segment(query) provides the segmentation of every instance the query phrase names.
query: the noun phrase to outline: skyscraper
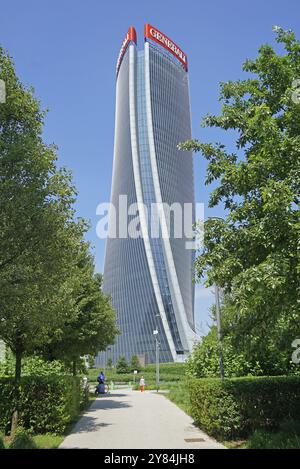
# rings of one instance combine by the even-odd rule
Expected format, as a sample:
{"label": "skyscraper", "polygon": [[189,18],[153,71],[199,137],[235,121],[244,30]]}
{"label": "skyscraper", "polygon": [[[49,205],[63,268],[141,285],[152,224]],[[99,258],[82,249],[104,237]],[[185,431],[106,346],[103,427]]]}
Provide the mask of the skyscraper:
{"label": "skyscraper", "polygon": [[[121,354],[129,360],[133,354],[144,355],[147,362],[155,362],[155,343],[153,331],[158,329],[160,346],[160,360],[164,362],[182,361],[191,348],[195,339],[194,324],[194,288],[192,280],[194,253],[186,244],[190,237],[183,233],[181,237],[173,235],[175,222],[166,208],[176,204],[182,209],[189,204],[193,212],[194,202],[193,163],[192,153],[180,151],[177,146],[181,142],[191,138],[191,128],[187,57],[177,45],[157,29],[146,23],[144,49],[138,51],[135,28],[130,27],[123,42],[117,63],[115,133],[111,202],[115,208],[116,220],[124,214],[129,225],[132,218],[123,204],[125,195],[127,205],[136,204],[140,236],[129,236],[120,225],[116,236],[107,238],[105,258],[103,290],[111,295],[113,306],[117,313],[120,334],[115,345],[110,347],[109,357],[115,362]],[[152,205],[165,205],[161,215],[158,235],[152,236],[150,229],[150,214]],[[99,365],[108,358],[108,354],[100,353],[96,360]],[[110,215],[109,226],[113,222]]]}

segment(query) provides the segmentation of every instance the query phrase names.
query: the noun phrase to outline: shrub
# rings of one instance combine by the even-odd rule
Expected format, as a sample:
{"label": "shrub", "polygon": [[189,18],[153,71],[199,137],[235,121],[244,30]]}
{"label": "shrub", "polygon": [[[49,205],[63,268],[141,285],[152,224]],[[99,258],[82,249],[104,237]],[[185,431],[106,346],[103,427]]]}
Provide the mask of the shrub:
{"label": "shrub", "polygon": [[87,380],[85,384],[84,380],[81,384],[80,403],[80,410],[84,410],[88,405],[89,403],[90,393],[90,389]]}
{"label": "shrub", "polygon": [[36,449],[36,445],[33,440],[29,433],[24,428],[20,427],[16,430],[16,431],[15,435],[9,447],[9,449]]}
{"label": "shrub", "polygon": [[[222,344],[224,369],[226,378],[242,377],[249,376],[267,376],[300,375],[299,367],[290,360],[290,355],[286,353],[286,349],[280,348],[273,337],[267,337],[263,347],[244,347],[243,342],[239,340],[239,337],[235,337],[234,330],[231,325],[227,331],[224,326]],[[217,334],[217,328],[213,325],[208,334],[202,338],[200,342],[195,345],[186,363],[187,374],[192,377],[197,378],[211,378],[220,376],[220,345]],[[293,339],[283,341],[281,337],[281,342],[290,344]],[[224,316],[226,316],[224,310],[222,310],[222,320],[225,322]],[[282,331],[280,328],[280,336]]]}
{"label": "shrub", "polygon": [[[86,401],[82,398],[83,393],[80,383],[80,378],[68,376],[33,376],[31,377],[23,377],[20,386],[20,397],[19,401],[20,415],[20,425],[36,433],[44,433],[49,432],[60,433],[64,431],[66,427],[79,413],[80,407]],[[10,425],[10,421],[15,402],[15,384],[13,378],[2,378],[0,381],[0,429],[8,432]]]}
{"label": "shrub", "polygon": [[198,425],[214,437],[225,438],[245,437],[259,428],[270,429],[277,429],[282,421],[288,417],[300,418],[300,408],[299,404],[300,394],[300,377],[266,377],[225,379],[222,383],[220,379],[196,379],[188,381],[192,415]]}
{"label": "shrub", "polygon": [[[106,380],[116,382],[129,382],[138,381],[143,374],[146,382],[146,386],[155,385],[156,381],[156,364],[152,364],[145,367],[134,377],[133,373],[118,373],[116,369],[106,370]],[[165,384],[165,383],[182,381],[185,376],[185,364],[179,363],[160,363],[160,382]],[[88,377],[91,382],[95,382],[100,370],[95,368],[88,371]]]}
{"label": "shrub", "polygon": [[[22,363],[22,376],[31,376],[35,375],[39,376],[56,375],[63,375],[67,373],[66,366],[62,362],[57,360],[51,361],[46,361],[40,357],[36,356],[31,356],[29,357],[25,357]],[[9,350],[7,353],[7,357],[4,363],[0,363],[0,377],[14,377],[15,371],[15,358]]]}
{"label": "shrub", "polygon": [[117,373],[123,374],[121,373],[127,374],[130,370],[130,368],[125,358],[125,356],[120,356],[116,364],[116,369]]}
{"label": "shrub", "polygon": [[[177,378],[181,377],[185,375],[186,364],[184,363],[160,363],[160,371],[168,375],[172,375]],[[156,368],[156,364],[154,363],[155,364],[150,364],[145,367],[144,371],[147,372],[151,372],[155,373]]]}
{"label": "shrub", "polygon": [[133,372],[134,370],[141,371],[142,368],[137,355],[133,355],[131,359],[130,366],[130,371]]}
{"label": "shrub", "polygon": [[[217,330],[215,326],[213,326],[207,335],[200,342],[196,344],[187,362],[186,366],[187,374],[197,378],[211,378],[220,376],[220,360],[219,343],[217,335]],[[233,346],[231,337],[223,337],[222,348],[223,346],[223,358],[225,373],[225,377],[240,377],[248,375],[262,375],[264,374],[259,363],[255,362],[251,362],[247,360],[245,354],[238,352],[234,346]]]}

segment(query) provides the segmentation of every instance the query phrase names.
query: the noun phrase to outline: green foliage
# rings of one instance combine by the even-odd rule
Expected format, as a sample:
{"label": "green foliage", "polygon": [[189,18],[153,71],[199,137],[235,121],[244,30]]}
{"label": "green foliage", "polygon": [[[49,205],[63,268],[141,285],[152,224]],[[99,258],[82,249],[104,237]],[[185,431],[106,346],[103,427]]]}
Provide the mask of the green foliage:
{"label": "green foliage", "polygon": [[[86,355],[95,355],[98,351],[103,350],[114,341],[117,331],[115,313],[111,306],[110,298],[102,292],[102,277],[99,273],[94,275],[94,270],[93,259],[87,251],[82,253],[78,260],[78,264],[73,277],[71,277],[67,283],[67,288],[73,298],[73,309],[63,324],[56,331],[52,332],[48,342],[43,348],[43,352],[45,356],[52,359],[55,358],[61,359],[70,366],[70,362],[78,366],[81,356]],[[76,372],[75,365],[74,372]]]}
{"label": "green foliage", "polygon": [[36,445],[32,437],[28,431],[21,427],[19,427],[16,431],[13,439],[9,447],[9,449],[36,449]]}
{"label": "green foliage", "polygon": [[87,383],[85,384],[82,380],[81,385],[80,400],[80,404],[79,406],[80,410],[85,410],[88,406],[90,402],[90,392],[89,384]]}
{"label": "green foliage", "polygon": [[6,345],[5,350],[5,357],[4,361],[0,363],[0,377],[5,376],[10,376],[14,375],[15,367],[15,359],[14,355],[8,347]]}
{"label": "green foliage", "polygon": [[[221,83],[220,96],[222,108],[220,116],[210,115],[203,120],[205,126],[231,131],[236,137],[234,153],[223,145],[192,141],[183,144],[182,148],[201,152],[207,162],[206,184],[214,184],[215,189],[211,192],[209,206],[214,207],[222,205],[227,215],[225,219],[210,219],[205,223],[204,250],[196,261],[197,280],[206,277],[208,285],[218,284],[226,293],[223,306],[224,328],[235,339],[234,346],[247,353],[247,357],[255,355],[262,361],[265,353],[278,357],[282,353],[286,358],[286,369],[291,352],[291,343],[299,334],[300,309],[299,252],[300,214],[299,210],[300,152],[300,103],[293,98],[295,91],[293,83],[300,75],[300,44],[293,33],[276,27],[277,41],[286,49],[281,56],[269,45],[261,46],[257,59],[245,61],[243,70],[251,74],[249,78],[235,82]],[[281,363],[276,373],[283,368]]]}
{"label": "green foliage", "polygon": [[[224,369],[226,377],[255,376],[261,376],[268,375],[272,376],[290,374],[299,374],[300,370],[298,366],[291,362],[290,355],[278,350],[272,342],[272,337],[266,337],[264,342],[255,350],[240,346],[237,348],[233,330],[227,332],[222,341],[222,345]],[[194,377],[220,377],[220,372],[219,360],[220,354],[220,345],[217,336],[216,326],[213,326],[207,335],[196,345],[187,362],[186,366],[188,375]],[[223,309],[223,321],[227,311]]]}
{"label": "green foliage", "polygon": [[39,101],[35,98],[32,90],[22,85],[15,72],[12,60],[4,50],[0,47],[0,77],[6,84],[7,99],[0,107],[0,230],[1,234],[0,255],[0,336],[15,354],[16,380],[20,379],[23,356],[38,352],[50,359],[61,358],[67,363],[74,362],[74,371],[81,355],[98,352],[113,341],[116,334],[115,317],[108,298],[101,291],[101,276],[94,274],[93,258],[89,252],[89,245],[84,238],[89,225],[82,219],[75,219],[74,203],[77,196],[69,170],[57,168],[57,148],[53,145],[46,145],[42,138],[45,113],[41,109]]}
{"label": "green foliage", "polygon": [[[23,361],[22,372],[22,376],[31,376],[35,375],[39,376],[58,375],[62,375],[67,373],[65,365],[61,362],[56,360],[50,361],[46,361],[42,358],[37,356],[26,357]],[[15,364],[15,359],[12,355],[12,357],[4,363],[0,365],[0,377],[14,376]]]}
{"label": "green foliage", "polygon": [[[63,432],[69,423],[75,419],[78,414],[80,409],[86,401],[86,395],[80,384],[80,379],[69,376],[30,376],[23,377],[19,386],[20,416],[20,423],[24,428],[36,433],[45,433],[50,432],[59,433]],[[0,381],[0,428],[4,431],[8,431],[12,412],[14,408],[16,396],[15,391],[15,381],[11,378],[2,378]]]}
{"label": "green foliage", "polygon": [[[160,382],[163,384],[175,383],[184,379],[185,373],[185,364],[179,363],[160,363]],[[135,377],[136,382],[138,382],[142,374],[144,376],[146,383],[147,389],[153,385],[153,389],[156,389],[155,385],[156,381],[156,366],[151,364],[145,366]],[[129,382],[133,383],[133,374],[128,372],[129,373],[120,373],[114,368],[106,371],[106,381],[121,382],[129,383]],[[97,377],[101,369],[88,369],[88,375],[90,382],[96,382]]]}
{"label": "green foliage", "polygon": [[248,439],[245,445],[245,448],[250,449],[300,449],[300,424],[290,419],[288,419],[280,425],[279,431],[275,432],[270,432],[262,430],[256,430]]}
{"label": "green foliage", "polygon": [[16,75],[11,58],[0,47],[0,78],[6,82],[7,99],[0,107],[0,230],[1,234],[0,255],[0,336],[16,356],[16,379],[20,378],[22,356],[33,352],[44,343],[50,332],[59,327],[72,310],[73,299],[66,287],[66,282],[73,274],[80,253],[88,247],[83,238],[88,226],[83,220],[75,221],[73,204],[76,196],[69,171],[56,167],[56,147],[43,143],[42,134],[45,114],[40,108],[40,103],[34,96],[32,90],[24,87]]}
{"label": "green foliage", "polygon": [[134,370],[141,371],[142,368],[137,355],[133,355],[131,359],[130,368],[130,369],[133,373]]}
{"label": "green foliage", "polygon": [[124,374],[129,373],[130,369],[130,368],[125,358],[125,356],[120,356],[118,360],[117,359],[116,368],[117,373]]}
{"label": "green foliage", "polygon": [[63,441],[65,436],[48,433],[47,434],[35,435],[33,439],[38,449],[57,449]]}
{"label": "green foliage", "polygon": [[[186,364],[187,370],[187,375],[195,377],[220,377],[220,345],[218,340],[216,327],[212,327],[207,336],[203,337],[200,343],[196,345]],[[233,346],[229,337],[225,337],[222,343],[223,359],[225,374],[226,377],[244,376],[250,374],[262,374],[258,364],[248,362],[243,354],[236,351]]]}
{"label": "green foliage", "polygon": [[110,356],[107,360],[107,368],[111,369],[112,367],[112,359]]}
{"label": "green foliage", "polygon": [[[185,369],[186,367],[185,363],[160,363],[160,369],[165,375],[174,376],[174,378],[179,379],[183,377],[185,373]],[[156,364],[150,364],[145,367],[145,372],[148,372],[155,373],[156,368]]]}
{"label": "green foliage", "polygon": [[213,436],[224,439],[229,438],[244,437],[259,429],[266,429],[273,430],[277,429],[282,421],[289,417],[300,419],[299,399],[300,395],[300,377],[270,377],[227,379],[223,381],[216,379],[194,379],[189,381],[189,389],[191,405],[191,415],[199,426]]}
{"label": "green foliage", "polygon": [[188,381],[185,379],[175,383],[173,382],[168,386],[169,392],[166,396],[168,398],[173,402],[185,412],[190,415],[191,413],[191,406],[189,392]]}

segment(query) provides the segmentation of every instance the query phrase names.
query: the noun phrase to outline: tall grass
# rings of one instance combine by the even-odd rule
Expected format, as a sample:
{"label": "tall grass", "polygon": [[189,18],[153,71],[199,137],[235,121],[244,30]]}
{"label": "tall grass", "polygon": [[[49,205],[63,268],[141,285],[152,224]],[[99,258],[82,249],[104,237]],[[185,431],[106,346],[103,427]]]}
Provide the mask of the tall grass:
{"label": "tall grass", "polygon": [[186,381],[186,379],[183,379],[183,380],[175,384],[175,383],[171,384],[169,388],[169,393],[165,395],[186,413],[191,416],[191,407],[189,395],[188,388]]}

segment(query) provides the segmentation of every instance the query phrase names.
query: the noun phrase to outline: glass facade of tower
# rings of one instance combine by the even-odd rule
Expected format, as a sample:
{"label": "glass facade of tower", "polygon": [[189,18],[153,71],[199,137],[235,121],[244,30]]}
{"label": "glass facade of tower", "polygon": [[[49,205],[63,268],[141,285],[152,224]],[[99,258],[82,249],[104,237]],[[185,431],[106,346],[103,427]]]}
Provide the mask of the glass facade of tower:
{"label": "glass facade of tower", "polygon": [[[148,38],[143,51],[139,51],[132,40],[124,53],[117,77],[116,96],[115,141],[111,201],[116,209],[116,220],[120,214],[120,197],[127,195],[127,204],[142,203],[146,209],[142,213],[139,205],[139,222],[147,221],[150,227],[151,204],[162,202],[170,206],[175,203],[182,205],[194,202],[193,171],[192,153],[178,151],[177,144],[191,138],[189,93],[187,72],[178,59],[161,46]],[[105,258],[103,291],[111,295],[112,304],[116,311],[120,333],[115,344],[109,347],[109,352],[101,352],[96,358],[96,364],[102,366],[109,356],[115,362],[121,354],[129,361],[134,354],[144,356],[147,363],[155,362],[155,343],[153,332],[156,328],[159,332],[160,362],[180,361],[191,350],[194,334],[194,289],[192,281],[193,251],[186,249],[187,236],[175,238],[172,224],[174,220],[171,216],[170,233],[168,238],[162,236],[162,227],[158,237],[152,237],[149,230],[141,229],[141,236],[133,238],[117,231],[117,237],[107,239]],[[128,214],[128,223],[134,218]]]}

